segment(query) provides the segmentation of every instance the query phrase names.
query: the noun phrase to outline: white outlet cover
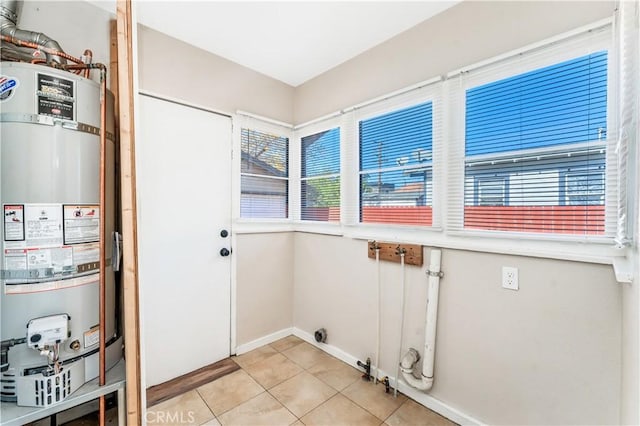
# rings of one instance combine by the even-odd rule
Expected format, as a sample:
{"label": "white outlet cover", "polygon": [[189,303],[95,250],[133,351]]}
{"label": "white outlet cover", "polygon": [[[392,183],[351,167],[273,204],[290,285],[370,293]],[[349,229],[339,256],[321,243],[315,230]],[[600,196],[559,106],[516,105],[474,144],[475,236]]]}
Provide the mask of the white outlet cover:
{"label": "white outlet cover", "polygon": [[506,289],[515,290],[519,290],[518,269],[514,267],[502,267],[502,287]]}

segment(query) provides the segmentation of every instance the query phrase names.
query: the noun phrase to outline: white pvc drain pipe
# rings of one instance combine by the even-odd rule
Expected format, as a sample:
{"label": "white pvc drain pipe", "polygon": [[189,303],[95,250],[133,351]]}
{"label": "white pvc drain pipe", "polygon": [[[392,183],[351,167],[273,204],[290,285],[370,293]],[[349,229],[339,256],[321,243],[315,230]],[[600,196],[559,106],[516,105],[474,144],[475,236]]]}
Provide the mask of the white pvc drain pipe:
{"label": "white pvc drain pipe", "polygon": [[427,272],[428,276],[428,291],[425,333],[424,358],[421,377],[417,378],[414,374],[415,363],[419,362],[420,356],[418,351],[412,348],[407,352],[400,363],[400,368],[403,378],[410,386],[423,391],[428,391],[433,386],[434,370],[435,342],[436,335],[439,283],[442,274],[440,270],[441,256],[441,250],[437,249],[432,249],[431,251],[429,268]]}

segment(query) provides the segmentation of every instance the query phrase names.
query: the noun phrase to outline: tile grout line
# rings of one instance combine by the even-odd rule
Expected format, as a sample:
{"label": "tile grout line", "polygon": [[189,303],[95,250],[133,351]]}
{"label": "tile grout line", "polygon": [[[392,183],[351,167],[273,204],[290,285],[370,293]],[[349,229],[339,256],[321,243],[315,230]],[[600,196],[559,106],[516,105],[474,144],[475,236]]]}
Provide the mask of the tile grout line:
{"label": "tile grout line", "polygon": [[[357,380],[347,386],[342,390],[337,390],[336,388],[337,393],[320,404],[316,407],[314,409],[326,403],[331,399],[338,395],[342,395],[345,398],[353,403],[360,408],[364,410],[364,411],[380,421],[380,425],[384,424],[388,418],[406,402],[401,403],[386,419],[381,419],[369,410],[362,406],[352,399],[347,395],[343,393],[343,391],[357,382]],[[307,371],[315,366],[315,364],[304,370]],[[346,365],[348,365],[351,367],[349,364],[344,363],[344,361],[338,360],[339,361]],[[320,379],[319,379],[324,383],[331,386]],[[330,355],[327,355],[333,358],[335,358]],[[305,343],[304,341],[299,344]],[[310,410],[309,412],[314,411]]]}
{"label": "tile grout line", "polygon": [[214,418],[217,422],[221,424],[218,418],[202,395],[198,389],[198,388],[193,389],[195,390],[198,396],[204,403],[207,408],[214,417]]}
{"label": "tile grout line", "polygon": [[384,424],[388,420],[405,405],[411,399],[407,397],[407,399],[402,403],[394,410],[389,414],[389,415],[383,422]]}
{"label": "tile grout line", "polygon": [[296,423],[297,421],[301,421],[299,417],[296,415],[283,403],[274,395],[268,390],[265,391],[280,404],[284,408],[291,414],[293,415],[296,420],[290,424]]}
{"label": "tile grout line", "polygon": [[[301,341],[297,343],[280,351],[274,347],[270,344],[271,347],[279,353],[280,353],[284,356],[289,360],[302,368],[302,371],[290,378],[283,381],[280,384],[297,376],[305,372],[311,375],[320,381],[324,384],[332,388],[336,392],[328,398],[309,410],[300,417],[291,412],[285,404],[280,401],[272,394],[267,390],[270,394],[275,399],[293,415],[299,422],[303,423],[301,419],[303,417],[329,401],[335,397],[341,394],[341,391],[335,388],[321,379],[312,374],[309,370],[317,364],[315,364],[307,368],[299,364],[285,354],[283,353],[306,342]],[[341,396],[346,397],[345,394]]]}
{"label": "tile grout line", "polygon": [[[298,346],[305,343],[304,340],[280,350],[270,344],[266,345],[275,352],[271,355],[258,361],[239,367],[250,377],[270,396],[275,400],[293,416],[295,420],[292,424],[298,422],[302,422],[301,418],[340,395],[376,419],[380,421],[380,425],[382,425],[408,402],[406,400],[399,404],[385,419],[381,419],[372,412],[349,397],[344,391],[358,382],[361,378],[354,381],[340,390],[310,372],[310,370],[316,366],[318,362],[306,367],[300,364],[283,352],[285,352]],[[298,376],[304,372],[306,372],[327,386],[333,389],[335,393],[309,410],[300,417],[293,412],[271,392],[272,389]],[[256,363],[265,361],[279,353],[286,359],[302,369],[293,376],[285,379],[268,388],[262,385],[245,367],[249,367]],[[200,392],[196,389],[200,397],[216,420],[220,423],[218,416],[213,411],[206,402]],[[346,366],[353,368],[354,367],[339,359],[327,354],[331,359],[335,359]],[[247,402],[246,400],[224,412],[230,411]],[[248,400],[261,396],[262,392]]]}
{"label": "tile grout line", "polygon": [[[380,425],[384,424],[389,417],[403,405],[406,401],[402,403],[385,419],[381,419],[369,410],[367,408],[363,407],[355,401],[351,399],[348,395],[344,394],[343,391],[356,382],[354,381],[353,383],[347,386],[342,390],[338,390],[334,388],[337,392],[332,396],[320,404],[316,407],[309,411],[310,412],[322,405],[326,403],[338,395],[341,395],[345,398],[353,403],[364,411],[380,421]],[[286,349],[287,350],[297,346],[306,343],[303,341]],[[302,367],[304,371],[308,372],[309,369],[313,368],[315,364],[307,368]],[[337,360],[350,367],[353,367],[343,361],[339,359]],[[296,362],[292,360],[283,353],[283,355],[295,363]],[[332,386],[330,385],[320,379],[318,379],[329,386]],[[327,355],[333,358],[337,359],[329,354]],[[316,347],[310,346],[314,349]]]}

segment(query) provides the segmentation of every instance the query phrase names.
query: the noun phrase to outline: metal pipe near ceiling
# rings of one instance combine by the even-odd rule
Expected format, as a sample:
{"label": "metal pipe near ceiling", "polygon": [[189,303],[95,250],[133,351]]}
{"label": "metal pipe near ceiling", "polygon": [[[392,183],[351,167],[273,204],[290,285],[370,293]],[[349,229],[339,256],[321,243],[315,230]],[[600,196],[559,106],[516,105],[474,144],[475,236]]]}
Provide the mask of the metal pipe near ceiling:
{"label": "metal pipe near ceiling", "polygon": [[[63,52],[59,43],[43,33],[33,31],[18,29],[17,24],[18,16],[23,2],[20,0],[3,0],[0,4],[0,34],[14,39],[39,45],[54,51]],[[22,49],[17,49],[12,52],[18,59],[29,62],[38,58],[33,56],[36,51],[30,51]],[[45,51],[46,61],[48,63],[66,64],[66,59],[62,56],[50,54]]]}

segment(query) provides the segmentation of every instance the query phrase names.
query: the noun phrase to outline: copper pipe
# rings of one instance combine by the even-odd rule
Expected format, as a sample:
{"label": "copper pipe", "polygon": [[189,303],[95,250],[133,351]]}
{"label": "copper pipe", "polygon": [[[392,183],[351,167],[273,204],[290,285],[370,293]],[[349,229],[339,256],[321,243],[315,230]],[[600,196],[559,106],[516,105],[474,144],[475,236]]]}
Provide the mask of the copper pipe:
{"label": "copper pipe", "polygon": [[5,42],[11,43],[17,46],[22,47],[27,47],[33,49],[40,50],[44,52],[53,56],[57,56],[68,60],[73,62],[77,64],[83,64],[82,60],[74,57],[64,52],[54,49],[49,48],[35,43],[25,41],[12,37],[4,35],[1,35],[1,40]]}
{"label": "copper pipe", "polygon": [[105,425],[106,404],[104,395],[99,396],[99,425],[101,426],[105,426]]}
{"label": "copper pipe", "polygon": [[99,68],[100,68],[99,65],[101,64],[76,64],[72,65],[63,65],[58,68],[63,69],[69,71],[76,71],[80,70],[80,71],[88,69]]}
{"label": "copper pipe", "polygon": [[[93,58],[93,54],[91,50],[87,49],[86,49],[83,54],[84,57],[89,59],[84,63],[91,63]],[[86,69],[83,76],[86,78],[89,78],[90,76],[90,69]]]}

